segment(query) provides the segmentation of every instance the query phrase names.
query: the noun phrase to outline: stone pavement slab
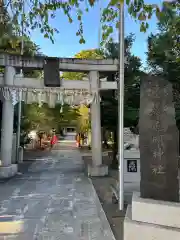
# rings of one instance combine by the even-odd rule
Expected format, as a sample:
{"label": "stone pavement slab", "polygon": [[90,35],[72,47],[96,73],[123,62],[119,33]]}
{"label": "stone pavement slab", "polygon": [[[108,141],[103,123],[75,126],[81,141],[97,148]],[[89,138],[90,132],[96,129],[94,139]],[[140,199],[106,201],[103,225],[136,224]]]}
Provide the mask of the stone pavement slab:
{"label": "stone pavement slab", "polygon": [[37,160],[30,166],[28,171],[23,174],[16,177],[5,183],[0,183],[0,240],[83,240],[115,240],[114,236],[112,232],[90,179],[83,174],[83,167],[79,151],[60,151],[53,151],[52,155]]}

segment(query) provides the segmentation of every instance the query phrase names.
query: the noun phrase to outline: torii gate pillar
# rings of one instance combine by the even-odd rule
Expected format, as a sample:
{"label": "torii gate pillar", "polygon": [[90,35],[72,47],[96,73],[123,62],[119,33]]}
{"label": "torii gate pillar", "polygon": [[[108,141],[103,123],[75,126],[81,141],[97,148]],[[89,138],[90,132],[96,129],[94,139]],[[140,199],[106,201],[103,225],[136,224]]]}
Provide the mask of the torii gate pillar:
{"label": "torii gate pillar", "polygon": [[91,106],[91,130],[92,138],[91,136],[92,156],[92,164],[87,166],[87,171],[89,176],[104,176],[108,174],[108,166],[102,165],[102,149],[101,130],[101,121],[100,106],[99,87],[100,89],[99,79],[99,75],[98,71],[90,71],[89,76],[91,91],[96,98],[92,103]]}
{"label": "torii gate pillar", "polygon": [[[0,170],[0,179],[4,178],[8,178],[14,176],[17,172],[17,165],[15,164],[11,164],[12,154],[13,133],[14,110],[14,107],[11,100],[4,98],[3,101],[2,115],[1,138],[1,156],[0,161],[1,159]],[[15,73],[15,68],[11,66],[7,66],[5,67],[4,80],[4,84],[11,85],[13,85],[14,81]]]}

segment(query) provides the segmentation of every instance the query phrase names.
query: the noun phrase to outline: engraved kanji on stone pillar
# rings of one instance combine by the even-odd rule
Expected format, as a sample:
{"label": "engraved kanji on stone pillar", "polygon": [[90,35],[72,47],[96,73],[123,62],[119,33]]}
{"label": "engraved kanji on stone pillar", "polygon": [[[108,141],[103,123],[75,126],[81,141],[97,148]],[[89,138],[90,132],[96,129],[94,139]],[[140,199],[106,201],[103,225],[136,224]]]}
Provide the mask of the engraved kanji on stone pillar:
{"label": "engraved kanji on stone pillar", "polygon": [[156,200],[175,201],[175,202],[179,200],[178,168],[179,143],[178,130],[176,126],[175,115],[175,110],[173,100],[172,85],[167,80],[152,76],[144,79],[141,84],[140,107],[140,118],[139,122],[140,134],[140,151],[141,173],[141,182],[140,187],[141,193],[141,197],[146,198],[151,198]]}

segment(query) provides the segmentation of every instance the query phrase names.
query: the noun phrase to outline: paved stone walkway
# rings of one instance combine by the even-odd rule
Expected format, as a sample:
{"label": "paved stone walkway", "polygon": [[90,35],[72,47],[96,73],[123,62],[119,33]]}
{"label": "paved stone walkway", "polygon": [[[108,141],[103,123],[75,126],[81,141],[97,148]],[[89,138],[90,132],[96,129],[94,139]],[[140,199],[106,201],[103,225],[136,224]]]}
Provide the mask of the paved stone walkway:
{"label": "paved stone walkway", "polygon": [[5,183],[0,183],[0,240],[74,240],[115,240],[99,201],[90,180],[83,174],[80,156],[78,151],[66,152],[68,151],[54,151],[52,156],[37,161],[32,164],[27,173],[18,176]]}

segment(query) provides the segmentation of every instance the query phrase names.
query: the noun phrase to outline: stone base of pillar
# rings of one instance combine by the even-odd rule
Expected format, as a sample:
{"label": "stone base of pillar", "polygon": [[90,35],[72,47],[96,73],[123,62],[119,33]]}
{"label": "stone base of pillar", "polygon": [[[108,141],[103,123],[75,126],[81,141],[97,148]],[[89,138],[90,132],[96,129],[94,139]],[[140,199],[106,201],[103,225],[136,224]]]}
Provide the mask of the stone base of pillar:
{"label": "stone base of pillar", "polygon": [[140,194],[134,192],[132,201],[132,205],[133,206],[129,205],[127,210],[126,215],[124,222],[124,240],[150,240],[154,239],[159,240],[170,240],[168,239],[179,240],[180,238],[180,203],[169,202],[152,200],[153,199],[144,199],[140,197]]}
{"label": "stone base of pillar", "polygon": [[91,177],[106,176],[108,175],[108,166],[106,165],[102,165],[96,166],[89,164],[88,163],[85,167],[85,170],[86,174],[90,177],[91,175]]}
{"label": "stone base of pillar", "polygon": [[0,179],[10,178],[14,176],[18,172],[18,168],[17,164],[13,164],[11,165],[6,167],[0,166]]}

